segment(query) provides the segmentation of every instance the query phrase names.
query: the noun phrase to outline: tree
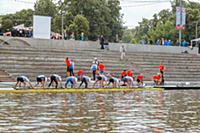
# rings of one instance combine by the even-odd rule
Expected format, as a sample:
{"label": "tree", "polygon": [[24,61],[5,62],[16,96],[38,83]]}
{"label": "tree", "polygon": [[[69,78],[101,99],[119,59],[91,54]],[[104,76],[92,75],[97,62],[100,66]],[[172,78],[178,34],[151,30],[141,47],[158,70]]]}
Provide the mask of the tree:
{"label": "tree", "polygon": [[[26,10],[22,10],[18,12],[17,12],[14,14],[10,14],[4,15],[1,17],[1,21],[3,22],[0,22],[5,24],[2,24],[2,28],[4,31],[8,29],[11,30],[13,26],[20,25],[20,24],[24,24],[26,26],[32,26],[33,12],[33,10],[32,9],[28,9]],[[5,23],[8,22],[8,25]]]}
{"label": "tree", "polygon": [[[89,40],[95,40],[97,39],[99,35],[103,34],[108,40],[113,41],[114,41],[116,34],[118,34],[120,38],[122,35],[122,20],[120,12],[120,5],[119,0],[77,0],[79,1],[71,0],[65,0],[63,3],[58,5],[63,6],[58,9],[65,9],[73,15],[74,17],[79,14],[85,17],[90,22],[89,25],[89,29],[88,36]],[[66,27],[69,27],[70,23],[69,25],[66,25]],[[71,21],[71,20],[72,19],[68,20]]]}
{"label": "tree", "polygon": [[74,33],[75,37],[75,39],[80,40],[81,34],[83,32],[85,37],[87,37],[89,32],[89,23],[87,19],[83,16],[79,15],[75,16],[75,17],[72,23],[72,25],[71,23],[67,29],[68,32],[73,33]]}
{"label": "tree", "polygon": [[125,43],[130,43],[134,37],[134,35],[132,31],[133,30],[127,29],[125,30],[124,30],[122,38],[122,41]]}
{"label": "tree", "polygon": [[49,16],[54,17],[56,14],[56,6],[53,2],[52,0],[37,0],[34,6],[35,14],[36,15]]}
{"label": "tree", "polygon": [[[176,6],[178,5],[177,1],[172,1],[172,11],[168,10],[163,10],[158,13],[153,15],[153,19],[147,19],[143,18],[142,22],[139,22],[139,26],[138,26],[131,30],[135,32],[135,33],[133,37],[137,42],[142,39],[145,39],[146,41],[150,40],[150,39],[154,41],[158,39],[164,38],[172,40],[172,42],[176,42],[178,39],[178,30],[175,29],[176,17]],[[188,41],[195,38],[195,25],[198,20],[200,20],[200,3],[196,3],[190,2],[189,3],[183,2],[184,7],[186,10],[186,29],[182,31],[182,38],[186,39]],[[199,25],[198,30],[200,30],[200,26]],[[124,36],[127,36],[125,33]]]}
{"label": "tree", "polygon": [[2,19],[2,28],[4,32],[6,31],[10,31],[12,29],[13,25],[13,24],[12,20],[8,19],[4,19],[3,21]]}

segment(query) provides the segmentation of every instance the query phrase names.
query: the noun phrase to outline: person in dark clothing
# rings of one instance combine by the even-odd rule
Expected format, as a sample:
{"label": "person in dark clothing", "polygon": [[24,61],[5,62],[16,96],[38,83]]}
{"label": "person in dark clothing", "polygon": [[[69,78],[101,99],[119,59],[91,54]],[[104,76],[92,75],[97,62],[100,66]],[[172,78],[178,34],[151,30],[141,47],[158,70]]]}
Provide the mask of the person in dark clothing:
{"label": "person in dark clothing", "polygon": [[93,78],[93,80],[96,80],[96,75],[98,67],[98,65],[94,63],[93,63],[91,67]]}
{"label": "person in dark clothing", "polygon": [[105,39],[104,39],[103,35],[101,35],[100,40],[101,49],[104,49],[104,43]]}
{"label": "person in dark clothing", "polygon": [[89,77],[84,75],[85,76],[82,76],[81,82],[79,86],[79,89],[81,87],[84,82],[85,84],[85,88],[88,88],[88,82],[92,81],[91,80]]}
{"label": "person in dark clothing", "polygon": [[50,76],[50,82],[48,86],[49,88],[51,86],[53,82],[56,84],[55,88],[59,87],[58,86],[58,84],[59,82],[62,89],[62,80],[61,76],[57,75],[58,74],[54,74]]}

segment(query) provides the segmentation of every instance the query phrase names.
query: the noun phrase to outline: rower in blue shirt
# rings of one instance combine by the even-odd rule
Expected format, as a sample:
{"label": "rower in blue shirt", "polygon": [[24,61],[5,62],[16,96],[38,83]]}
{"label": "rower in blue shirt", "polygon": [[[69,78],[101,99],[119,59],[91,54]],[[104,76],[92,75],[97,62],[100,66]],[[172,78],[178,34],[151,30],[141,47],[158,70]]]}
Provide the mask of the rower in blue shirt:
{"label": "rower in blue shirt", "polygon": [[65,85],[65,88],[67,88],[68,84],[71,83],[71,88],[74,88],[76,83],[77,83],[77,78],[74,76],[69,76],[71,77],[67,77]]}

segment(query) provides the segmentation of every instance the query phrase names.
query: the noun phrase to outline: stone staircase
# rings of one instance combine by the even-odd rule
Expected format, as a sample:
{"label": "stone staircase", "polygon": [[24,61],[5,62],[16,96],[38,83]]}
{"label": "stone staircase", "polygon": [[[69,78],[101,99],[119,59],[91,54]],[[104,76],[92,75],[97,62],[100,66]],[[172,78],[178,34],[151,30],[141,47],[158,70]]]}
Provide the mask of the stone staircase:
{"label": "stone staircase", "polygon": [[96,50],[73,50],[69,52],[67,52],[64,50],[56,50],[40,49],[40,50],[32,48],[24,48],[26,49],[18,48],[8,48],[4,47],[0,49],[0,61],[1,65],[0,68],[7,71],[8,72],[14,77],[21,75],[27,75],[30,79],[35,80],[35,77],[40,74],[44,74],[48,76],[51,74],[56,73],[64,77],[66,76],[65,71],[66,73],[65,58],[68,57],[75,60],[75,72],[76,72],[81,69],[85,71],[87,75],[91,76],[92,75],[90,69],[91,64],[94,57],[98,57],[98,59],[104,63],[106,67],[106,73],[111,73],[109,72],[116,73],[118,76],[122,70],[125,69],[129,68],[129,65],[125,64],[121,64],[119,60],[119,55],[117,55],[113,57],[113,55],[106,51]]}
{"label": "stone staircase", "polygon": [[0,82],[13,82],[14,80],[8,73],[3,70],[0,70]]}
{"label": "stone staircase", "polygon": [[141,72],[144,76],[144,80],[151,81],[151,77],[159,71],[159,65],[162,61],[166,68],[165,77],[165,81],[178,81],[182,82],[189,81],[200,81],[200,60],[199,56],[195,55],[183,54],[173,54],[138,52],[128,52],[125,61],[119,61],[120,53],[117,51],[113,51],[101,50],[94,46],[90,48],[78,47],[72,49],[68,48],[67,49],[63,48],[54,49],[46,47],[35,48],[31,47],[22,47],[2,46],[0,49],[0,69],[5,71],[14,79],[20,75],[24,75],[28,76],[31,80],[35,81],[35,77],[40,74],[44,74],[48,76],[51,74],[56,73],[60,75],[64,78],[66,74],[65,58],[68,57],[75,60],[75,72],[81,69],[85,71],[87,75],[91,76],[90,66],[93,59],[96,57],[105,64],[106,69],[106,73],[114,73],[119,76],[122,70],[132,70],[135,76],[136,75]]}

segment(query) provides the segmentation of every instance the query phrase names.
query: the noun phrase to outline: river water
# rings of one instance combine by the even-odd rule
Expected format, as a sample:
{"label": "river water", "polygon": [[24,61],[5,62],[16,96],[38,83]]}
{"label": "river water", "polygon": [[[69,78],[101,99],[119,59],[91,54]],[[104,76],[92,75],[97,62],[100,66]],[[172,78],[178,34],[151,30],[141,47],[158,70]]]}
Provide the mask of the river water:
{"label": "river water", "polygon": [[161,133],[165,132],[172,133],[170,132],[179,133],[200,133],[200,91],[196,90],[184,91],[180,91],[142,91],[120,92],[98,93],[46,93],[14,94],[0,94],[0,132],[14,132],[18,133],[22,132],[27,133],[27,132],[56,133],[107,133]]}

